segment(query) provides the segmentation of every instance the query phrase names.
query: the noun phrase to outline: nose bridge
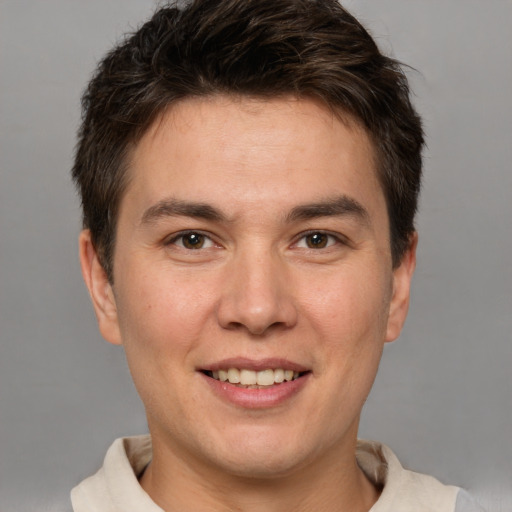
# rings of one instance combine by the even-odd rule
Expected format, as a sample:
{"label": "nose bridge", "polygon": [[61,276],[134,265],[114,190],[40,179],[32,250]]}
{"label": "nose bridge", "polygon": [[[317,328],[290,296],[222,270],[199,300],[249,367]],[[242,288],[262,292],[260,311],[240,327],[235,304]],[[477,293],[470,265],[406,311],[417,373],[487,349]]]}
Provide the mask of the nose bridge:
{"label": "nose bridge", "polygon": [[244,328],[252,334],[262,335],[271,327],[291,327],[296,321],[296,313],[291,292],[287,284],[285,263],[278,253],[271,248],[262,244],[254,243],[249,246],[237,250],[227,272],[226,281],[218,311],[219,322],[225,328]]}

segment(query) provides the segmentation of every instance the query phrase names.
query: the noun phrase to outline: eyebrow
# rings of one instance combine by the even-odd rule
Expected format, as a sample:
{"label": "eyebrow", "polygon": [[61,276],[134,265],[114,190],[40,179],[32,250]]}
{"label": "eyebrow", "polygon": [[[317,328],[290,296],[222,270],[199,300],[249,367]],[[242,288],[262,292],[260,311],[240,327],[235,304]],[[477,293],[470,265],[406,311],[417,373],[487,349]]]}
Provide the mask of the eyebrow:
{"label": "eyebrow", "polygon": [[350,216],[355,218],[367,225],[370,226],[371,222],[369,213],[359,201],[345,195],[335,197],[326,199],[326,200],[309,204],[301,205],[294,207],[286,217],[287,222],[291,222],[303,220],[308,220],[322,217],[345,216]]}
{"label": "eyebrow", "polygon": [[[345,195],[341,195],[321,201],[297,206],[292,209],[285,217],[285,222],[289,223],[304,220],[308,220],[323,217],[346,216],[352,216],[367,225],[371,225],[369,212],[358,201]],[[141,218],[141,225],[154,223],[162,218],[177,216],[183,216],[219,222],[227,222],[228,218],[218,209],[208,203],[192,202],[171,198],[167,198],[160,201],[145,210]]]}
{"label": "eyebrow", "polygon": [[185,201],[172,198],[168,198],[160,201],[148,208],[143,214],[141,218],[141,224],[150,224],[155,222],[161,218],[176,216],[184,216],[220,222],[227,220],[224,214],[214,207],[208,204]]}

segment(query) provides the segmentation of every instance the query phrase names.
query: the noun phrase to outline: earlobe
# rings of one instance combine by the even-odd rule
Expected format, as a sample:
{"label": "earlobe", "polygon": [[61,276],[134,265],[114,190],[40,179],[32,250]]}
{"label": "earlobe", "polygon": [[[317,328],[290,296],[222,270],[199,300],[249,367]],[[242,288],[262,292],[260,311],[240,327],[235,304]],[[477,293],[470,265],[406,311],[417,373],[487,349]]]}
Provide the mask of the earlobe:
{"label": "earlobe", "polygon": [[112,287],[102,266],[92,242],[90,231],[86,229],[82,231],[79,237],[79,249],[80,261],[83,278],[88,289],[93,305],[101,334],[109,342],[115,344],[122,344],[119,328],[116,303]]}
{"label": "earlobe", "polygon": [[410,290],[412,279],[416,264],[416,251],[418,240],[418,235],[415,231],[411,237],[409,247],[404,255],[400,264],[393,272],[393,289],[389,312],[386,336],[385,341],[388,342],[394,341],[399,336],[405,321],[408,312],[410,299]]}

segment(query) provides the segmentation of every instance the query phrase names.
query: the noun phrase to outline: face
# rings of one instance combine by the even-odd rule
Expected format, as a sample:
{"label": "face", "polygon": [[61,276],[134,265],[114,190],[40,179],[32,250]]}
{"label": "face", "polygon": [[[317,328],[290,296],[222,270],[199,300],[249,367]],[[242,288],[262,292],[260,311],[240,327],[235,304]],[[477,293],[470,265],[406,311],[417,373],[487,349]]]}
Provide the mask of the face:
{"label": "face", "polygon": [[286,98],[271,100],[217,98],[189,99],[171,108],[145,135],[132,153],[129,185],[120,205],[114,261],[114,285],[110,286],[98,262],[86,231],[81,238],[83,272],[93,299],[101,331],[107,340],[124,346],[133,378],[146,408],[149,426],[158,453],[239,475],[281,474],[353,454],[360,412],[375,377],[384,342],[397,338],[406,315],[414,257],[414,244],[398,268],[392,269],[386,201],[376,176],[371,144],[365,132],[354,122],[343,123],[317,101]]}

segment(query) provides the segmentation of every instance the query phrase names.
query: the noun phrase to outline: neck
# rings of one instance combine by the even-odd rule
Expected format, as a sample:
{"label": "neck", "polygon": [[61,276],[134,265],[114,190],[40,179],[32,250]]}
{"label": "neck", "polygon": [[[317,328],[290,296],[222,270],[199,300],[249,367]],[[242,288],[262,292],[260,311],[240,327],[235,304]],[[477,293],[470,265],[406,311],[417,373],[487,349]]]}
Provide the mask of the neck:
{"label": "neck", "polygon": [[345,457],[336,448],[320,460],[275,478],[252,478],[224,472],[218,468],[199,466],[193,462],[189,455],[185,458],[177,457],[175,452],[170,453],[162,446],[154,446],[154,458],[141,479],[141,485],[157,505],[166,511],[181,512],[197,510],[204,512],[217,512],[229,510],[238,510],[246,512],[279,512],[283,510],[327,512],[335,511],[368,512],[378,498],[379,493],[366,477],[357,464],[355,457],[355,439],[352,448]]}

